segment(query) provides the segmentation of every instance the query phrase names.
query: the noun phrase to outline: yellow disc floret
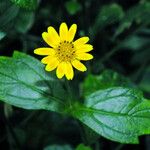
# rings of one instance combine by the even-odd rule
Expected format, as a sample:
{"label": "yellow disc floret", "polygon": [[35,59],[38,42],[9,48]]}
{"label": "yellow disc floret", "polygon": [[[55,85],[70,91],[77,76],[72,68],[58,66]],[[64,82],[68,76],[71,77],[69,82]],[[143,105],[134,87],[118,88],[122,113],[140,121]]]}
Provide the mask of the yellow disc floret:
{"label": "yellow disc floret", "polygon": [[71,60],[75,59],[75,48],[73,43],[65,40],[66,41],[60,42],[60,43],[56,50],[56,55],[59,61],[61,62],[65,61],[66,62],[71,62]]}

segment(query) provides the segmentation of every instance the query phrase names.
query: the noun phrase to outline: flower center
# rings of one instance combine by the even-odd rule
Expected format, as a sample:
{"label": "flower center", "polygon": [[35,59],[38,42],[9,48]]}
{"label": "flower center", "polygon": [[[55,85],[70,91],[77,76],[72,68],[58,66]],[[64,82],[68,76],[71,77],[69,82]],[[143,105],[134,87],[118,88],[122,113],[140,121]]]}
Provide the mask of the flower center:
{"label": "flower center", "polygon": [[61,41],[59,45],[56,49],[56,55],[58,59],[61,63],[63,61],[67,61],[70,62],[73,58],[74,60],[75,55],[75,51],[74,44],[72,42],[64,41],[62,43]]}

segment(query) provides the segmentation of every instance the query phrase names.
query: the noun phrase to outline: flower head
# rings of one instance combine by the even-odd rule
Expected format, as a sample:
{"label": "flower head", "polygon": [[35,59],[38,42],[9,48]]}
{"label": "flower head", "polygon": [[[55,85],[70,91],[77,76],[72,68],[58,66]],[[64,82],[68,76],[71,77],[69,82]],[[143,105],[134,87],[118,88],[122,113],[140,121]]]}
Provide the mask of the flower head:
{"label": "flower head", "polygon": [[60,25],[59,32],[59,36],[58,34],[54,28],[52,26],[48,27],[48,32],[44,32],[43,31],[42,36],[44,40],[50,47],[48,47],[38,48],[34,50],[34,53],[39,55],[43,55],[47,56],[45,57],[40,61],[44,64],[46,64],[46,66],[45,70],[48,71],[54,71],[52,70],[56,69],[56,74],[59,79],[63,77],[65,75],[68,80],[72,80],[74,75],[73,67],[82,72],[86,71],[87,69],[84,64],[83,64],[79,61],[84,60],[84,61],[92,59],[93,57],[92,55],[87,53],[88,52],[92,50],[93,50],[93,46],[86,43],[90,40],[89,39],[88,37],[82,37],[74,41],[73,42],[74,38],[77,28],[77,26],[78,25],[74,24],[68,29],[68,28],[65,22]]}

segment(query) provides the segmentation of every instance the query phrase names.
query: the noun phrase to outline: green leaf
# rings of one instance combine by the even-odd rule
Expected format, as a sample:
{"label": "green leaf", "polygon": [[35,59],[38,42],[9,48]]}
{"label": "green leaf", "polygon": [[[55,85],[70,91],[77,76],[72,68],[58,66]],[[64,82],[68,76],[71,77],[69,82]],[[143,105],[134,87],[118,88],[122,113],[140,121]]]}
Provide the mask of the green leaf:
{"label": "green leaf", "polygon": [[70,15],[74,15],[81,10],[82,6],[81,8],[80,2],[79,4],[77,1],[70,0],[72,1],[67,1],[65,4],[66,9]]}
{"label": "green leaf", "polygon": [[6,35],[6,33],[0,31],[0,40],[2,40]]}
{"label": "green leaf", "polygon": [[0,16],[0,27],[1,31],[6,31],[10,29],[13,25],[12,21],[15,19],[19,11],[19,9],[15,6],[13,5],[11,6],[7,8],[6,7],[5,13],[1,13]]}
{"label": "green leaf", "polygon": [[20,7],[30,9],[35,9],[36,8],[38,4],[38,0],[11,0],[11,1]]}
{"label": "green leaf", "polygon": [[[45,71],[44,66],[40,61],[30,56],[20,52],[15,51],[13,55],[13,58],[17,59],[24,63],[28,64],[28,66],[29,66],[34,70],[35,70],[35,66],[36,67],[38,73],[43,76],[44,79],[45,77],[46,82],[41,82],[41,86],[44,87],[44,84],[42,84],[47,82],[48,87],[51,92],[53,96],[59,99],[62,99],[62,94],[63,96],[63,100],[64,98],[63,103],[67,98],[68,96],[66,91],[64,90],[63,86],[59,80],[57,80],[55,74],[53,72],[49,73]],[[37,65],[37,68],[36,66]],[[50,81],[52,82],[49,82]]]}
{"label": "green leaf", "polygon": [[120,24],[117,30],[116,29],[115,37],[122,33],[124,30],[128,28],[132,25],[133,21],[136,21],[138,23],[142,23],[146,24],[150,22],[149,20],[150,10],[150,2],[142,2],[144,3],[139,3],[135,6],[129,9],[121,20]]}
{"label": "green leaf", "polygon": [[93,26],[90,31],[90,33],[94,36],[97,32],[98,31],[102,30],[102,29],[108,25],[112,24],[113,23],[117,22],[123,18],[124,14],[124,13],[121,6],[115,3],[108,5],[102,7],[99,12],[97,17],[96,18],[96,19]]}
{"label": "green leaf", "polygon": [[31,11],[24,10],[20,10],[18,15],[16,19],[15,26],[16,30],[21,33],[26,33],[32,26],[34,22],[34,13]]}
{"label": "green leaf", "polygon": [[107,70],[103,71],[100,75],[93,75],[91,74],[86,77],[82,85],[83,93],[84,96],[86,96],[98,90],[102,89],[106,89],[111,87],[122,86],[127,87],[131,87],[133,86],[129,80],[122,75],[117,73],[118,72],[115,72],[111,70]]}
{"label": "green leaf", "polygon": [[48,146],[43,149],[45,150],[74,150],[68,145],[50,145],[52,146]]}
{"label": "green leaf", "polygon": [[62,89],[63,91],[62,87],[54,77],[52,74],[48,73],[45,72],[44,67],[40,62],[32,57],[25,54],[19,52],[15,52],[13,58],[5,57],[0,57],[0,99],[5,102],[12,105],[23,108],[28,109],[44,109],[59,112],[62,107],[64,106],[63,101],[62,101],[57,97],[62,97],[61,92],[59,95],[59,92],[55,90],[54,85],[59,85],[55,87]]}
{"label": "green leaf", "polygon": [[[34,12],[32,11],[27,10],[23,9],[19,9],[19,7],[15,5],[8,0],[2,0],[2,2],[0,2],[0,28],[1,32],[6,34],[9,33],[8,35],[17,31],[21,33],[25,33],[31,28],[34,21]],[[1,37],[0,35],[0,40],[4,35],[3,33]]]}
{"label": "green leaf", "polygon": [[85,144],[81,144],[77,146],[76,150],[93,150],[89,147],[84,145]]}
{"label": "green leaf", "polygon": [[78,119],[83,123],[92,129],[99,134],[111,140],[123,143],[138,143],[138,136],[146,134],[150,134],[150,101],[144,99],[142,93],[136,90],[120,87],[113,87],[115,88],[111,88],[97,91],[90,95],[85,99],[85,104],[83,105],[76,105],[76,107],[72,109],[72,115]]}
{"label": "green leaf", "polygon": [[130,49],[136,51],[137,51],[146,45],[149,44],[149,38],[138,36],[130,36],[126,39],[125,40],[121,45],[121,47]]}

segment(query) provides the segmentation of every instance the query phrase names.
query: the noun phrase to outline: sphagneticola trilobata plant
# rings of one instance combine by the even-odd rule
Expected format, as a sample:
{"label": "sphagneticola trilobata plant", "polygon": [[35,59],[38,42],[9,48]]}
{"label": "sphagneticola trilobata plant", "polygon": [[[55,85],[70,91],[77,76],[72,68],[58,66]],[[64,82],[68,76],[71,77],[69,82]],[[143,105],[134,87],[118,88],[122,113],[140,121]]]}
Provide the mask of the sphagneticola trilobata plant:
{"label": "sphagneticola trilobata plant", "polygon": [[[135,87],[130,81],[121,75],[111,70],[105,70],[98,75],[92,75],[91,73],[85,74],[85,78],[81,85],[79,82],[77,90],[75,88],[73,82],[75,82],[77,77],[76,73],[74,69],[84,72],[88,70],[88,67],[82,62],[93,59],[93,55],[88,53],[92,53],[93,47],[92,45],[87,43],[90,39],[86,36],[82,37],[74,41],[75,34],[77,30],[77,25],[73,24],[69,29],[66,23],[61,23],[59,30],[59,34],[51,25],[46,32],[42,32],[42,36],[44,40],[48,45],[47,47],[35,48],[34,53],[45,57],[41,61],[21,52],[15,51],[12,57],[8,57],[0,56],[0,100],[11,105],[25,109],[39,110],[37,109],[52,111],[70,117],[70,116],[77,120],[85,126],[89,127],[94,132],[108,139],[122,143],[133,143],[135,144],[139,142],[138,137],[145,134],[150,134],[150,102],[148,99],[144,98],[142,92]],[[75,89],[77,91],[78,95],[74,93]]]}

